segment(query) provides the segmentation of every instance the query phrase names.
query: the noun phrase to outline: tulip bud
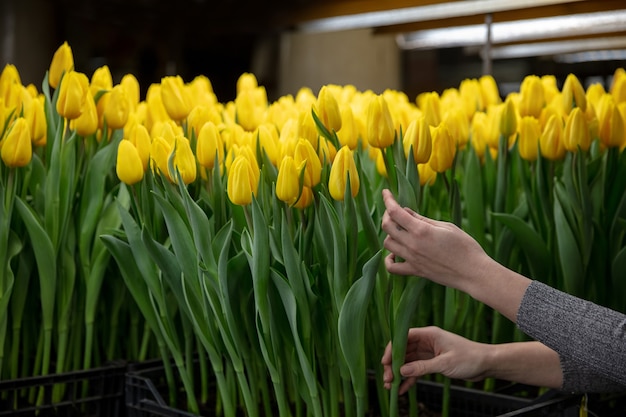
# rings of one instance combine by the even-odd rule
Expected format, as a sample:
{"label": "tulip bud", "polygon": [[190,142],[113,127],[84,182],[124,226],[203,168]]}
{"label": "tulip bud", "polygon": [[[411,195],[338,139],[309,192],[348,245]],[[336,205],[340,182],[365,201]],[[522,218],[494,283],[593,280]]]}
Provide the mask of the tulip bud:
{"label": "tulip bud", "polygon": [[173,146],[162,137],[159,136],[152,139],[150,154],[152,169],[157,175],[160,174],[166,177],[169,181],[173,181],[169,172],[168,163],[173,147]]}
{"label": "tulip bud", "polygon": [[[175,153],[173,163],[173,167],[178,172],[184,184],[189,184],[195,181],[197,173],[196,159],[191,148],[189,140],[183,136],[177,136],[176,138]],[[174,173],[170,173],[171,177],[175,177]]]}
{"label": "tulip bud", "polygon": [[608,94],[601,99],[598,111],[599,133],[600,139],[603,145],[607,147],[621,147],[625,141],[625,130],[624,121],[618,107],[616,105],[612,96]]}
{"label": "tulip bud", "polygon": [[462,109],[458,108],[450,108],[445,114],[442,121],[447,125],[450,133],[453,139],[460,149],[464,148],[469,139],[469,121]]}
{"label": "tulip bud", "polygon": [[52,88],[56,89],[60,82],[63,74],[73,70],[74,68],[74,61],[71,48],[66,41],[56,50],[53,56],[49,70],[48,79],[49,84]]}
{"label": "tulip bud", "polygon": [[591,143],[591,139],[589,127],[581,108],[577,107],[572,110],[568,116],[563,134],[563,143],[566,150],[572,152],[577,152],[579,147],[581,150],[585,151],[589,150]]}
{"label": "tulip bud", "polygon": [[313,192],[311,188],[306,186],[303,186],[302,190],[298,199],[293,205],[295,207],[300,209],[304,209],[308,207],[313,203],[314,199],[314,197]]}
{"label": "tulip bud", "polygon": [[33,144],[37,146],[41,146],[45,144],[47,139],[46,137],[47,133],[47,122],[45,116],[45,112],[44,108],[45,104],[45,97],[42,95],[34,99],[30,105],[25,109],[24,116],[28,123],[30,128],[30,132]]}
{"label": "tulip bud", "polygon": [[440,98],[437,92],[428,92],[420,95],[418,104],[429,126],[435,126],[439,125],[441,121]]}
{"label": "tulip bud", "polygon": [[108,99],[104,109],[104,115],[107,125],[110,129],[120,129],[124,127],[128,119],[130,109],[129,106],[129,99],[124,88],[120,85],[115,85],[108,95]]}
{"label": "tulip bud", "polygon": [[305,162],[304,185],[311,187],[315,187],[321,181],[321,162],[315,150],[310,143],[305,139],[299,139],[295,148],[293,157],[296,164],[299,165]]}
{"label": "tulip bud", "polygon": [[151,133],[155,123],[171,120],[166,110],[161,97],[161,84],[152,84],[148,89],[146,96],[146,126]]}
{"label": "tulip bud", "polygon": [[228,173],[227,190],[227,195],[232,203],[238,205],[249,205],[252,201],[252,196],[256,195],[258,187],[258,172],[254,172],[252,165],[247,157],[239,155],[234,158]]}
{"label": "tulip bud", "polygon": [[520,116],[532,116],[538,119],[545,104],[544,88],[540,78],[535,75],[529,75],[524,78],[521,84],[520,89],[521,99],[519,103],[519,110]]}
{"label": "tulip bud", "polygon": [[92,135],[98,130],[98,115],[96,105],[93,96],[87,92],[80,116],[70,121],[70,128],[76,131],[80,136],[85,137]]}
{"label": "tulip bud", "polygon": [[499,104],[501,101],[499,90],[496,82],[492,75],[484,75],[479,78],[479,84],[482,95],[483,100],[483,104],[485,108],[491,105]]}
{"label": "tulip bud", "polygon": [[430,164],[431,168],[437,172],[441,173],[452,167],[453,160],[456,154],[456,145],[453,138],[452,138],[446,125],[442,123],[435,127],[431,126],[432,148],[431,156],[428,163]]}
{"label": "tulip bud", "polygon": [[546,103],[551,103],[560,93],[558,89],[556,77],[553,75],[545,75],[541,77],[541,81],[544,88],[544,95]]}
{"label": "tulip bud", "polygon": [[377,172],[383,177],[388,179],[388,175],[387,171],[384,157],[383,153],[380,149],[376,148],[369,148],[375,151],[373,156],[371,156],[375,161]]}
{"label": "tulip bud", "polygon": [[4,97],[5,87],[13,84],[22,85],[20,76],[16,66],[12,64],[6,64],[1,73],[0,74],[0,97]]}
{"label": "tulip bud", "polygon": [[538,120],[531,116],[525,116],[521,118],[519,128],[519,134],[517,142],[518,146],[518,151],[522,159],[529,161],[536,161],[538,154],[539,139],[541,135],[541,129]]}
{"label": "tulip bud", "polygon": [[119,142],[118,149],[116,167],[116,172],[119,179],[126,184],[132,185],[142,180],[144,173],[143,165],[138,151],[134,145],[128,140],[124,139]]}
{"label": "tulip bud", "polygon": [[265,124],[261,124],[257,130],[257,137],[259,144],[260,149],[265,152],[268,158],[273,165],[277,166],[280,155],[280,150],[278,144],[278,133],[273,125]]}
{"label": "tulip bud", "polygon": [[23,167],[29,164],[32,158],[32,144],[29,126],[27,120],[22,117],[18,117],[8,129],[5,139],[0,142],[1,148],[0,155],[5,165],[11,168],[18,167]]}
{"label": "tulip bud", "polygon": [[489,144],[487,137],[488,137],[487,116],[485,112],[477,112],[471,122],[470,127],[470,137],[471,143],[479,159],[483,159],[487,148]]}
{"label": "tulip bud", "polygon": [[286,203],[290,206],[296,202],[299,196],[300,186],[299,179],[300,173],[306,163],[304,160],[300,166],[298,166],[292,157],[288,156],[282,159],[278,172],[278,175],[276,185],[276,195],[278,199]]}
{"label": "tulip bud", "polygon": [[386,148],[392,144],[393,144],[395,137],[395,132],[392,118],[388,107],[386,101],[383,96],[378,95],[373,97],[370,101],[367,114],[367,140],[370,145],[381,149]]}
{"label": "tulip bud", "polygon": [[335,158],[337,153],[337,149],[335,147],[332,142],[323,137],[321,137],[319,141],[318,152],[318,156],[322,164],[329,164],[333,162]]}
{"label": "tulip bud", "polygon": [[341,109],[341,113],[342,125],[341,129],[337,131],[337,135],[339,142],[342,146],[348,146],[352,150],[356,149],[358,142],[358,129],[356,123],[354,119],[353,112],[351,106],[348,105]]}
{"label": "tulip bud", "polygon": [[319,133],[311,112],[312,111],[303,111],[298,113],[298,133],[297,131],[298,138],[304,138],[308,140],[315,149],[317,149],[319,144]]}
{"label": "tulip bud", "polygon": [[199,132],[196,144],[196,157],[200,165],[208,169],[213,169],[214,167],[216,157],[219,163],[224,160],[224,144],[220,132],[213,122],[208,121],[203,125]]}
{"label": "tulip bud", "polygon": [[540,150],[543,157],[554,161],[562,159],[564,156],[566,151],[562,139],[562,132],[563,128],[561,119],[556,115],[552,115],[548,120],[540,136]]}
{"label": "tulip bud", "polygon": [[92,75],[90,83],[90,91],[94,97],[101,91],[110,91],[113,86],[112,76],[110,70],[110,69],[107,65],[103,65],[103,66],[96,68]]}
{"label": "tulip bud", "polygon": [[322,86],[318,95],[315,111],[318,117],[327,130],[332,131],[339,131],[342,126],[342,122],[339,107],[335,97],[331,91],[327,86]]}
{"label": "tulip bud", "polygon": [[139,83],[136,77],[132,74],[128,73],[123,76],[120,82],[120,86],[124,89],[128,102],[128,107],[130,113],[135,112],[139,104],[140,100],[140,88]]}
{"label": "tulip bud", "polygon": [[235,99],[236,115],[236,122],[247,131],[254,131],[262,121],[264,109],[257,104],[256,90],[246,89],[238,93]]}
{"label": "tulip bud", "polygon": [[191,103],[191,98],[181,77],[177,75],[178,76],[167,76],[162,78],[161,83],[161,99],[167,113],[172,120],[179,121],[184,120],[189,114],[192,108]]}
{"label": "tulip bud", "polygon": [[420,183],[421,186],[429,185],[433,185],[437,178],[437,172],[431,167],[430,163],[425,163],[423,164],[418,164],[417,166]]}
{"label": "tulip bud", "polygon": [[142,162],[142,166],[144,171],[147,169],[150,157],[151,143],[151,139],[148,131],[146,127],[140,124],[136,124],[130,131],[127,137],[128,140],[134,145],[138,152]]}
{"label": "tulip bud", "polygon": [[613,79],[609,90],[614,99],[615,103],[619,104],[626,101],[626,70],[623,68],[619,68],[615,70],[613,75]]}
{"label": "tulip bud", "polygon": [[358,194],[360,183],[358,174],[352,152],[349,147],[343,146],[338,152],[332,165],[330,170],[328,187],[332,198],[338,201],[343,201],[348,183],[349,180],[350,193],[354,197]]}
{"label": "tulip bud", "polygon": [[516,132],[517,128],[517,115],[515,106],[513,101],[511,97],[507,97],[507,98],[503,107],[500,114],[500,133],[506,138],[508,138]]}
{"label": "tulip bud", "polygon": [[57,112],[63,117],[69,119],[76,119],[81,115],[86,99],[87,94],[89,94],[89,81],[86,75],[82,73],[74,71],[70,71],[64,76],[59,89],[59,94],[56,106]]}
{"label": "tulip bud", "polygon": [[246,90],[250,90],[254,89],[258,87],[258,83],[256,78],[254,74],[250,73],[242,73],[238,79],[236,85],[236,93],[238,94]]}
{"label": "tulip bud", "polygon": [[413,120],[409,125],[403,137],[403,144],[405,156],[407,159],[410,151],[412,151],[415,164],[427,162],[430,158],[432,150],[432,139],[430,133],[430,129],[424,117],[420,117],[420,118]]}
{"label": "tulip bud", "polygon": [[[466,79],[462,80],[459,86],[459,92],[464,110],[468,118],[471,118],[477,111],[484,111],[487,107],[483,99],[483,93],[481,85],[477,79],[471,78],[473,79]],[[496,104],[500,104],[502,100],[497,100]],[[440,123],[434,123],[430,126],[436,126]]]}
{"label": "tulip bud", "polygon": [[575,107],[580,107],[584,112],[586,109],[586,99],[585,92],[578,78],[573,74],[569,74],[566,79],[562,89],[563,110],[566,115]]}

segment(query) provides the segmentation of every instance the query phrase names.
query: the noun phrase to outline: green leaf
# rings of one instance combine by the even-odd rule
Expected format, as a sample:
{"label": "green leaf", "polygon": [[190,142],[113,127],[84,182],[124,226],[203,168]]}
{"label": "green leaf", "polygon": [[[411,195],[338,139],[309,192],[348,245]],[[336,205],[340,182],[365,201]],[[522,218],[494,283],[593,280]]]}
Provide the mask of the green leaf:
{"label": "green leaf", "polygon": [[493,213],[492,216],[511,230],[515,236],[517,242],[525,253],[533,278],[540,280],[545,280],[550,274],[552,262],[552,257],[549,249],[546,243],[540,235],[527,223],[519,217],[511,214],[503,213]]}
{"label": "green leaf", "polygon": [[55,251],[52,242],[50,238],[39,221],[36,214],[32,208],[25,203],[20,197],[16,197],[15,202],[15,206],[23,221],[27,229],[35,256],[39,277],[43,320],[45,329],[52,329],[54,320],[54,309],[56,297],[57,265]]}
{"label": "green leaf", "polygon": [[346,295],[339,314],[338,325],[338,337],[343,356],[349,369],[355,394],[359,398],[365,397],[367,389],[366,378],[366,372],[365,343],[365,321],[382,255],[382,251],[379,251],[364,265],[361,276],[352,286]]}
{"label": "green leaf", "polygon": [[582,258],[575,235],[566,217],[565,212],[560,199],[556,197],[554,207],[554,217],[556,232],[556,241],[558,250],[559,260],[561,267],[564,286],[565,291],[573,295],[581,297],[584,291],[584,268],[582,262]]}

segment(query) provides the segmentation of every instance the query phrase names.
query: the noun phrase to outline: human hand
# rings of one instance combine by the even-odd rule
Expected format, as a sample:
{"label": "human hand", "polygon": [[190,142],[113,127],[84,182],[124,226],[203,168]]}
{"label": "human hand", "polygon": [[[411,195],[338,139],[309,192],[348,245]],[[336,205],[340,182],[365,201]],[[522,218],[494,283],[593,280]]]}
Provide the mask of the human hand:
{"label": "human hand", "polygon": [[[472,381],[477,381],[485,378],[487,370],[487,359],[491,349],[491,345],[474,342],[457,335],[436,327],[425,327],[409,329],[404,365],[400,369],[401,375],[405,378],[400,385],[399,393],[403,394],[421,377],[428,374],[438,373],[451,378]],[[386,389],[390,389],[394,378],[392,367],[392,347],[390,342],[386,347],[381,361],[383,368],[383,381]]]}
{"label": "human hand", "polygon": [[391,252],[385,259],[385,265],[390,273],[400,275],[414,275],[424,277],[440,284],[467,291],[472,279],[480,277],[484,270],[492,261],[477,242],[469,235],[452,223],[434,220],[420,215],[408,208],[403,208],[398,204],[389,190],[383,190],[383,197],[386,208],[382,221],[382,228],[387,234],[384,243],[384,247]]}

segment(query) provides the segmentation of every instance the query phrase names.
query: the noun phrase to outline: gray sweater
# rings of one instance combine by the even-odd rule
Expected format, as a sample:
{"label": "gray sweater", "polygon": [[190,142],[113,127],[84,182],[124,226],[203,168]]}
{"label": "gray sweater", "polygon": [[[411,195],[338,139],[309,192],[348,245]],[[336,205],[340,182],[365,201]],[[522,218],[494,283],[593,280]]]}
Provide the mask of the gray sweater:
{"label": "gray sweater", "polygon": [[559,354],[563,375],[562,391],[577,392],[595,392],[626,391],[626,315],[564,293],[537,281],[533,281],[526,291],[521,303],[517,319],[517,325],[524,333],[548,346]]}

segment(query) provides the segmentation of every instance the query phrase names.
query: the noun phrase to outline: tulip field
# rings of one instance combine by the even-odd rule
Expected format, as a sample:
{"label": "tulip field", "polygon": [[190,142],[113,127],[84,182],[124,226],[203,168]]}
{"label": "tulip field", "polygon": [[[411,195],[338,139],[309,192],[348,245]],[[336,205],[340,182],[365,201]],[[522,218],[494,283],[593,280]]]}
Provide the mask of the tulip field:
{"label": "tulip field", "polygon": [[[75,67],[71,47],[65,42],[51,57],[51,63],[39,86],[22,84],[18,68],[7,63],[0,77],[0,380],[88,369],[118,358],[136,362],[162,357],[169,383],[169,401],[197,414],[208,408],[214,415],[345,417],[399,416],[398,379],[390,391],[383,389],[380,359],[387,343],[394,340],[394,358],[403,358],[408,327],[434,324],[474,340],[494,343],[527,339],[512,323],[463,293],[413,277],[391,276],[384,267],[382,189],[390,189],[401,204],[430,217],[453,222],[471,234],[488,254],[507,267],[575,295],[626,313],[626,241],[626,70],[616,69],[610,85],[592,84],[585,87],[574,73],[561,81],[550,75],[527,75],[518,90],[502,98],[494,77],[469,78],[441,92],[424,92],[413,98],[400,91],[359,91],[355,86],[328,84],[313,92],[308,86],[272,101],[252,73],[240,74],[233,101],[220,101],[205,75],[187,81],[176,75],[165,76],[140,98],[139,81],[132,73],[114,81],[106,64],[89,75]],[[497,381],[487,380],[472,387],[492,391]],[[44,400],[36,391],[27,393],[33,403]],[[375,393],[370,390],[372,373],[379,382]],[[417,405],[412,399],[409,414],[417,415]],[[456,382],[433,377],[449,386]],[[54,393],[62,398],[62,385]]]}

